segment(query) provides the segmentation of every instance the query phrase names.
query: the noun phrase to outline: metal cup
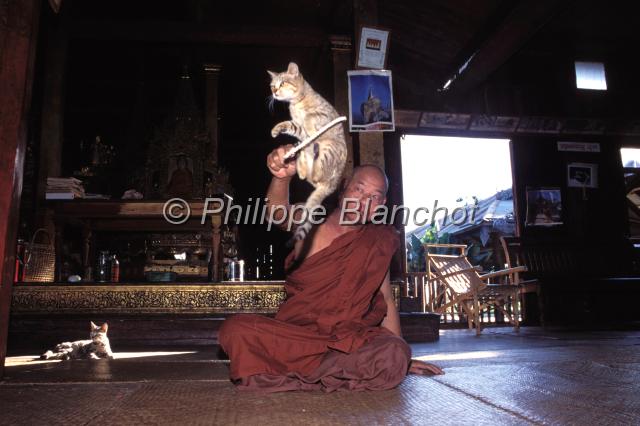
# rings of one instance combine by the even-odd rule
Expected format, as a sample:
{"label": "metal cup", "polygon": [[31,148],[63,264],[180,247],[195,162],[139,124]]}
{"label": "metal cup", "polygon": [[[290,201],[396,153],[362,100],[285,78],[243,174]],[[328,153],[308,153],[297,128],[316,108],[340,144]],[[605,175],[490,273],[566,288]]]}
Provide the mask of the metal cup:
{"label": "metal cup", "polygon": [[234,261],[236,260],[229,262],[229,266],[228,281],[244,281],[244,260]]}

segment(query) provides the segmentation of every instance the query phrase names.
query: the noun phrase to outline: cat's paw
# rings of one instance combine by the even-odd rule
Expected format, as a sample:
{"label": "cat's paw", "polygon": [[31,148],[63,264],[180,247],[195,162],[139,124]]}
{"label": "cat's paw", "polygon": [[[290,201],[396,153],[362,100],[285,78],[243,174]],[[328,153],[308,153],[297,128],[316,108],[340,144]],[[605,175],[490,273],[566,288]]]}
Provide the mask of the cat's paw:
{"label": "cat's paw", "polygon": [[40,356],[40,359],[45,360],[47,360],[53,357],[54,355],[52,351],[50,350],[48,350]]}
{"label": "cat's paw", "polygon": [[290,134],[292,130],[291,127],[290,123],[286,122],[282,122],[275,125],[271,131],[271,134],[272,138],[276,138],[279,134],[283,133],[286,134]]}

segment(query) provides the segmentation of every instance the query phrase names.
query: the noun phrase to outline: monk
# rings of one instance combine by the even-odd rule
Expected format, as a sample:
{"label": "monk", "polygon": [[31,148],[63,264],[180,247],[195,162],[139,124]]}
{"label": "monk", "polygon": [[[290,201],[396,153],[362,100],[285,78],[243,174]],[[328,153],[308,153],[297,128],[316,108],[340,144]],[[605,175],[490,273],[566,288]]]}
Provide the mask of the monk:
{"label": "monk", "polygon": [[[409,372],[417,374],[444,374],[437,366],[411,359],[411,349],[402,338],[399,317],[392,295],[389,274],[390,260],[399,245],[398,236],[391,226],[354,223],[357,218],[366,213],[365,205],[369,203],[369,220],[377,205],[385,203],[388,184],[385,174],[375,166],[360,166],[343,188],[340,201],[352,202],[350,212],[342,214],[338,207],[303,241],[298,243],[285,262],[288,272],[285,286],[287,297],[274,318],[250,314],[235,315],[225,321],[219,333],[219,342],[230,358],[230,378],[240,389],[272,392],[296,390],[384,390],[397,386]],[[290,181],[295,172],[295,162],[283,162],[284,153],[292,146],[282,146],[267,156],[267,165],[273,177],[267,193],[269,207],[284,206],[291,212],[288,198]],[[356,214],[357,200],[361,202]]]}

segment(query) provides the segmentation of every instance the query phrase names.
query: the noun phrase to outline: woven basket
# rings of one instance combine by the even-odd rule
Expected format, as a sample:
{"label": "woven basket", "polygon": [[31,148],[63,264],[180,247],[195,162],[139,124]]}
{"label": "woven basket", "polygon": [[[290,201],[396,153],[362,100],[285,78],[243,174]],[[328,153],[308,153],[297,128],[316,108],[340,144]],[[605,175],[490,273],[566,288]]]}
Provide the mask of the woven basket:
{"label": "woven basket", "polygon": [[[55,269],[55,250],[52,244],[49,234],[46,230],[41,228],[35,232],[31,240],[25,247],[25,260],[23,281],[28,282],[53,282]],[[35,243],[36,239],[39,234],[46,236],[46,243]]]}

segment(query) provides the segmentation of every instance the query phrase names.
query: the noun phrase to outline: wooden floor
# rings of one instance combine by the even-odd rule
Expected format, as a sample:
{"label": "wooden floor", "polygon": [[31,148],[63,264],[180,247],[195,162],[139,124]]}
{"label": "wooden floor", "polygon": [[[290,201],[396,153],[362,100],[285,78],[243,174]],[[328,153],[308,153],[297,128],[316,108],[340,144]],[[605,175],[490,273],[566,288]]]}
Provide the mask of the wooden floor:
{"label": "wooden floor", "polygon": [[227,379],[227,363],[219,358],[217,348],[188,347],[180,348],[115,348],[116,360],[40,363],[27,353],[10,357],[4,380],[0,384],[0,424],[275,424],[470,424],[640,424],[640,331],[545,331],[535,328],[524,328],[518,335],[509,328],[490,328],[478,337],[469,330],[442,330],[439,342],[412,345],[414,356],[444,366],[446,375],[432,378],[409,376],[401,386],[392,391],[324,394],[320,392],[261,395],[238,392]]}

